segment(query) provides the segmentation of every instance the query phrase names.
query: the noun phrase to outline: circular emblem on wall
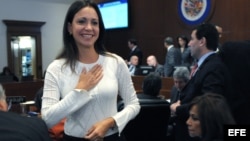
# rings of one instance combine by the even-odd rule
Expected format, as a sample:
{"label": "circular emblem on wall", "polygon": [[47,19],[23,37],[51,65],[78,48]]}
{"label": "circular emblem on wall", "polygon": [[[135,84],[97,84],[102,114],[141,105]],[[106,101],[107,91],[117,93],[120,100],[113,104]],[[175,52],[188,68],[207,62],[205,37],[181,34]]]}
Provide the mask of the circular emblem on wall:
{"label": "circular emblem on wall", "polygon": [[200,24],[205,21],[210,14],[211,8],[211,0],[179,0],[178,3],[178,13],[180,17],[183,22],[189,25],[195,25]]}

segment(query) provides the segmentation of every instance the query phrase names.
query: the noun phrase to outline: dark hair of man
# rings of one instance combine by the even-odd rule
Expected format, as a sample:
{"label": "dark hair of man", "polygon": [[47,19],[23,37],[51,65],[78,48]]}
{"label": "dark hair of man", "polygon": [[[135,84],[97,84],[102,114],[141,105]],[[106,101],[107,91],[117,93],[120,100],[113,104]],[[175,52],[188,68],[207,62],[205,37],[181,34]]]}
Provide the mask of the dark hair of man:
{"label": "dark hair of man", "polygon": [[132,38],[128,40],[131,44],[136,45],[137,45],[137,40],[133,38]]}
{"label": "dark hair of man", "polygon": [[195,28],[196,32],[196,38],[200,40],[201,39],[204,37],[206,40],[206,45],[209,50],[211,50],[216,51],[216,50],[218,46],[219,40],[219,36],[218,32],[213,24],[203,24],[199,25],[199,26]]}
{"label": "dark hair of man", "polygon": [[4,67],[2,73],[5,74],[12,74],[12,73],[9,67],[5,66],[7,67]]}
{"label": "dark hair of man", "polygon": [[96,3],[95,3],[90,0],[78,0],[80,1],[75,1],[69,8],[65,18],[63,29],[63,37],[64,47],[62,51],[58,56],[57,59],[61,58],[65,58],[66,60],[65,65],[68,64],[69,64],[72,71],[75,72],[75,65],[79,56],[79,54],[77,46],[73,37],[69,32],[68,29],[68,24],[73,22],[73,19],[76,13],[85,7],[90,7],[94,8],[98,16],[99,22],[99,29],[100,31],[99,36],[96,42],[95,43],[94,47],[97,53],[104,55],[107,54],[103,42],[104,37],[105,29],[102,17],[99,9]]}
{"label": "dark hair of man", "polygon": [[227,102],[223,96],[219,94],[211,93],[207,93],[205,94],[194,98],[190,104],[190,110],[192,106],[197,106],[199,119],[200,121],[201,128],[202,134],[202,140],[205,141],[209,141],[217,139],[223,139],[223,125],[228,124],[235,124],[235,122],[231,113],[231,111]]}
{"label": "dark hair of man", "polygon": [[179,38],[180,38],[185,41],[185,48],[189,47],[188,46],[189,41],[187,37],[188,36],[182,35],[181,35],[177,37],[177,43],[178,47],[181,47],[179,43]]}
{"label": "dark hair of man", "polygon": [[171,37],[166,37],[164,41],[166,41],[164,42],[168,44],[166,45],[170,45],[174,44],[173,38]]}
{"label": "dark hair of man", "polygon": [[162,82],[161,78],[158,74],[154,73],[152,73],[148,74],[144,79],[143,84],[143,93],[149,95],[154,96],[158,96],[161,88],[162,86]]}

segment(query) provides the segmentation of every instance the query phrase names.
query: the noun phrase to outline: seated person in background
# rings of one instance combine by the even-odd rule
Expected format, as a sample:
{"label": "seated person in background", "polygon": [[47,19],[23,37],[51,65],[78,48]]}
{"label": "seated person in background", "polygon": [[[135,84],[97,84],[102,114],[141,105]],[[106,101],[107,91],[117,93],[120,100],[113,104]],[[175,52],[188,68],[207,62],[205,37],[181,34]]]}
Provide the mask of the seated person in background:
{"label": "seated person in background", "polygon": [[177,67],[173,74],[174,85],[171,91],[171,95],[170,98],[171,96],[170,102],[171,104],[176,102],[180,99],[181,95],[181,92],[182,90],[186,85],[190,78],[190,73],[187,67]]}
{"label": "seated person in background", "polygon": [[159,64],[155,56],[153,55],[151,55],[147,57],[147,64],[148,66],[152,66],[154,68],[154,72],[161,76],[164,76],[164,69],[163,65]]}
{"label": "seated person in background", "polygon": [[196,97],[191,101],[189,109],[189,117],[186,123],[188,127],[190,137],[199,137],[201,141],[223,141],[224,132],[223,131],[223,125],[230,125],[235,124],[235,122],[232,115],[228,104],[223,96],[218,94],[210,93],[206,93],[206,94],[199,96]]}
{"label": "seated person in background", "polygon": [[15,113],[9,112],[7,112],[7,106],[5,93],[2,87],[2,85],[0,85],[0,126],[1,124],[0,133],[0,140],[3,141],[51,141],[51,140],[48,133],[48,129],[45,123],[42,119],[35,117],[28,117],[19,115]]}
{"label": "seated person in background", "polygon": [[138,70],[139,64],[138,66],[139,61],[138,57],[136,55],[132,55],[134,56],[131,56],[130,60],[130,64],[128,65],[130,74],[132,75],[130,76],[138,75]]}
{"label": "seated person in background", "polygon": [[9,67],[5,66],[7,67],[4,67],[0,75],[3,76],[12,76],[13,77],[13,81],[17,81],[18,83],[19,80],[17,76],[11,71]]}
{"label": "seated person in background", "polygon": [[158,74],[154,73],[149,73],[144,79],[142,89],[143,89],[143,93],[141,94],[137,94],[139,101],[141,107],[140,112],[134,120],[131,120],[124,130],[124,132],[125,136],[128,141],[166,141],[166,137],[167,130],[166,125],[168,122],[170,115],[170,113],[169,102],[159,96],[159,93],[162,87],[162,80],[160,76]]}
{"label": "seated person in background", "polygon": [[[57,124],[51,128],[49,130],[49,134],[53,141],[63,141],[64,125],[66,119],[61,120],[58,124]],[[35,98],[35,105],[37,109],[37,113],[38,112],[40,113],[42,105],[43,88],[44,87],[41,87],[37,92]]]}
{"label": "seated person in background", "polygon": [[137,94],[138,99],[139,97],[139,101],[142,99],[156,99],[163,100],[159,94],[160,94],[160,91],[162,87],[162,81],[161,77],[157,74],[153,73],[148,74],[145,78],[144,78],[142,87],[143,91],[143,94]]}
{"label": "seated person in background", "polygon": [[[161,77],[157,74],[153,73],[150,73],[144,78],[142,86],[143,92],[144,93],[137,94],[137,96],[139,100],[139,102],[149,99],[152,100],[160,101],[168,103],[166,100],[161,97],[160,92],[160,91],[162,87],[162,81]],[[122,110],[124,106],[123,101],[124,100],[120,100],[118,103],[118,111]]]}
{"label": "seated person in background", "polygon": [[[170,98],[170,104],[172,104],[178,101],[180,101],[181,93],[182,89],[185,87],[188,82],[190,77],[190,73],[187,67],[177,67],[174,72],[173,74],[174,86],[172,88]],[[175,121],[176,115],[173,113],[171,113],[171,116],[169,121],[168,130],[168,136],[172,138],[174,138],[174,134],[172,134],[176,131],[175,128]]]}

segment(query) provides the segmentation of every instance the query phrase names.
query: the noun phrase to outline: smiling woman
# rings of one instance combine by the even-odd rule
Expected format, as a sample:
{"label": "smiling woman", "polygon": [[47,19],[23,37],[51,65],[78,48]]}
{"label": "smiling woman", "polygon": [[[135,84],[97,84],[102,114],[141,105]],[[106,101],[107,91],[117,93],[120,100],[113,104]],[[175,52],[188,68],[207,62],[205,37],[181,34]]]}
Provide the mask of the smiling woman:
{"label": "smiling woman", "polygon": [[[139,113],[140,107],[127,66],[123,59],[119,56],[111,52],[107,52],[103,45],[104,34],[105,30],[103,21],[98,6],[90,0],[80,0],[73,3],[69,8],[65,18],[63,30],[63,36],[64,46],[62,51],[54,61],[47,67],[44,83],[44,87],[41,113],[43,118],[50,128],[61,120],[65,118],[67,119],[64,127],[64,141],[70,140],[89,141],[100,140],[104,139],[106,141],[122,141],[123,137],[121,133],[127,123]],[[124,99],[124,105],[126,105],[122,111],[117,111],[117,104],[118,90],[120,98]]]}

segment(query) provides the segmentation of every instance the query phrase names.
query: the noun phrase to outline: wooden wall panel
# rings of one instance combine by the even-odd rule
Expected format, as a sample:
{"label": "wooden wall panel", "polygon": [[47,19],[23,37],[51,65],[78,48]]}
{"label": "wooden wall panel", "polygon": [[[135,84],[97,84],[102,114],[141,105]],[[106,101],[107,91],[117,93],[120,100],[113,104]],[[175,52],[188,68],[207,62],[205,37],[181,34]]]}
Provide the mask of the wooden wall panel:
{"label": "wooden wall panel", "polygon": [[[155,1],[139,0],[130,0],[130,15],[131,25],[130,29],[124,30],[107,31],[105,44],[107,49],[125,58],[129,52],[127,45],[127,41],[129,37],[134,37],[139,41],[139,45],[142,49],[144,53],[143,64],[146,64],[146,57],[151,54],[155,54],[158,58],[159,62],[163,64],[166,52],[163,45],[163,41],[166,36],[171,36],[175,38],[180,34],[186,34],[189,38],[192,29],[186,26],[179,18],[177,12],[177,8],[178,0],[159,0]],[[250,40],[250,32],[249,28],[250,22],[250,11],[249,13],[250,1],[248,0],[211,0],[214,4],[213,8],[214,10],[212,15],[207,21],[222,26],[224,31],[223,36],[221,42],[236,40]],[[98,2],[105,0],[96,0]]]}

